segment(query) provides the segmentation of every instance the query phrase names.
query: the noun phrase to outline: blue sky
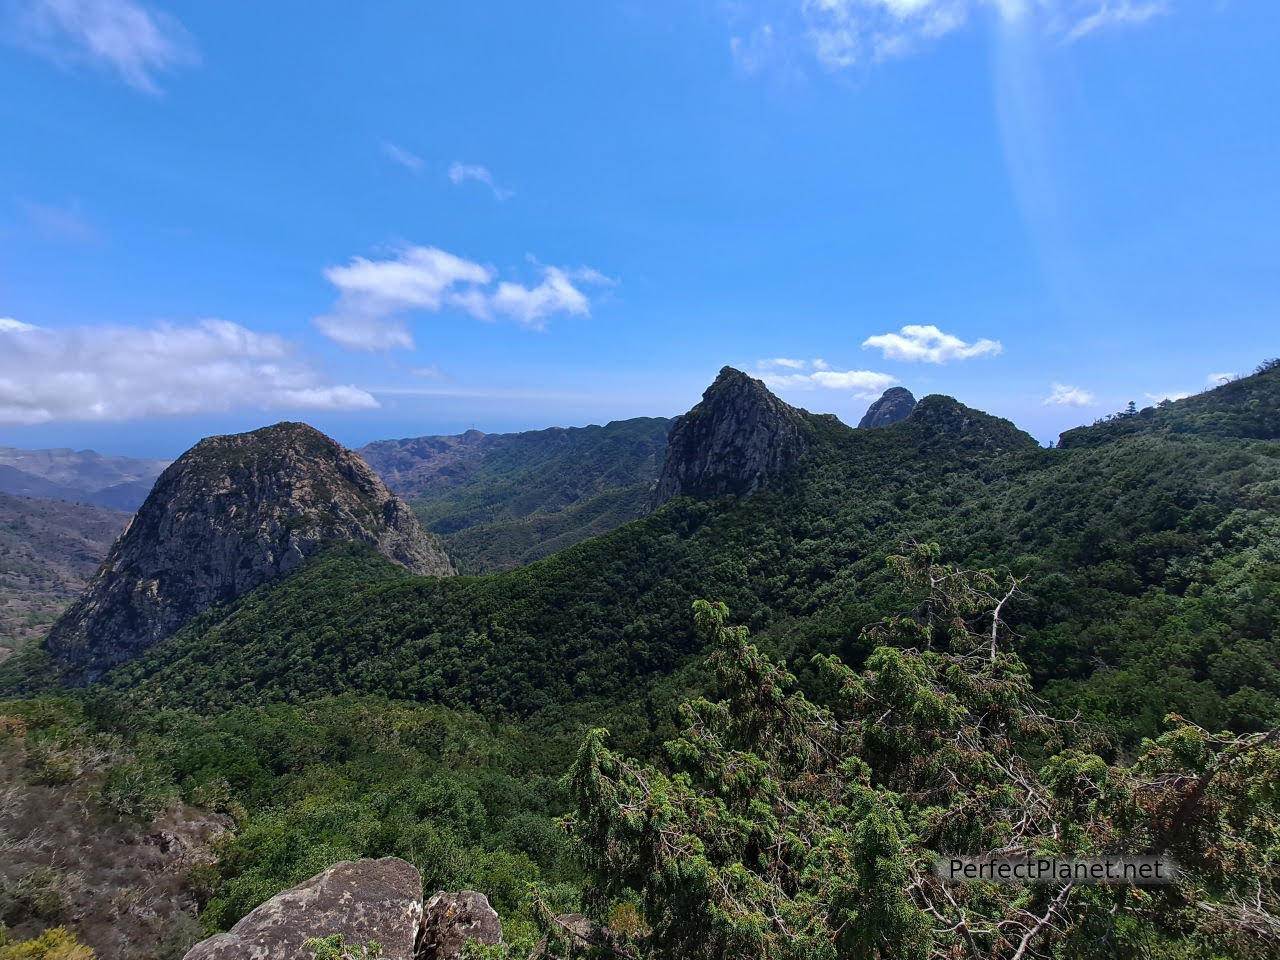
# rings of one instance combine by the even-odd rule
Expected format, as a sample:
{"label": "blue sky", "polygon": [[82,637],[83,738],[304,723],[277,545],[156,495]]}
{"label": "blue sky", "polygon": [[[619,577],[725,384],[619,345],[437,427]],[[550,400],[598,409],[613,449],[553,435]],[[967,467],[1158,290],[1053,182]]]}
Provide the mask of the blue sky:
{"label": "blue sky", "polygon": [[348,443],[466,429],[511,430],[683,412],[725,363],[765,376],[788,401],[855,422],[871,397],[895,382],[1010,417],[1043,440],[1123,406],[1191,392],[1279,353],[1280,63],[1273,55],[1280,8],[1260,0],[608,0],[530,2],[0,0],[0,445],[90,447],[119,454],[174,455],[203,435],[304,418]]}

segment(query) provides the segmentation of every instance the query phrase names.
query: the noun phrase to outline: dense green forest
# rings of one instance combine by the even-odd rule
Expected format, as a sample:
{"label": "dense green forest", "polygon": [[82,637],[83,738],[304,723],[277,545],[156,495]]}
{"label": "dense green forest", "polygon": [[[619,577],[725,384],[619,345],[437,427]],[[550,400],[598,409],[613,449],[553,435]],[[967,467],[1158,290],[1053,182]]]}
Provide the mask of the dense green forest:
{"label": "dense green forest", "polygon": [[[843,710],[831,696],[831,671],[888,670],[885,649],[919,642],[873,629],[904,610],[915,623],[924,608],[888,559],[939,543],[941,560],[1018,586],[1001,619],[1002,682],[1039,713],[1083,732],[1050,744],[1038,736],[1003,744],[1067,805],[1084,803],[1080,778],[1107,783],[1108,804],[1078,815],[1118,821],[1148,800],[1147,773],[1195,779],[1231,759],[1257,736],[1280,723],[1280,366],[1269,363],[1254,376],[1161,409],[1133,411],[1065,435],[1058,449],[1043,449],[1012,425],[942,397],[926,398],[911,418],[890,428],[859,431],[816,417],[812,450],[782,484],[746,499],[674,500],[653,513],[521,568],[494,575],[422,580],[361,547],[337,547],[288,576],[201,617],[87,691],[0,704],[0,714],[21,719],[27,751],[41,762],[99,736],[112,738],[99,775],[120,816],[140,816],[177,797],[236,820],[215,864],[193,874],[205,930],[223,929],[266,897],[343,857],[401,855],[423,868],[429,887],[485,889],[510,925],[514,950],[531,944],[547,910],[580,910],[678,946],[689,924],[717,923],[731,956],[752,956],[753,915],[705,917],[690,907],[701,895],[690,874],[630,875],[602,852],[624,839],[640,852],[649,840],[630,823],[609,825],[601,771],[693,764],[705,780],[681,782],[682,831],[706,845],[707,769],[720,761],[688,744],[689,718],[675,707],[723,687],[723,663],[704,659],[729,641],[689,613],[701,598],[725,603],[766,662],[785,673],[790,707]],[[1215,826],[1239,869],[1276,860],[1276,774],[1270,758],[1220,800],[1224,825]],[[1135,924],[1104,934],[1166,957],[1267,956],[1244,941],[1205,933],[1175,910],[1125,910]],[[901,927],[897,945],[873,936],[840,956],[937,956],[918,905],[845,905],[873,931]],[[938,810],[894,798],[866,825],[916,832]],[[1063,955],[1083,956],[1111,904],[1092,899]],[[38,657],[4,667],[4,690],[37,693]],[[1202,894],[1217,903],[1238,893],[1220,863],[1197,874]],[[759,836],[721,861],[759,906],[769,896],[732,865],[760,845]],[[841,774],[876,791],[912,791],[893,771],[857,774]],[[800,887],[788,890],[814,943],[824,935]],[[20,898],[0,886],[1,923],[26,918]],[[769,750],[790,750],[744,739],[734,748],[770,764]],[[993,772],[986,769],[971,785],[984,798]],[[996,936],[972,955],[1003,955]],[[985,917],[1015,908],[985,900]],[[1045,904],[1016,904],[1026,918]],[[1105,836],[1078,836],[1081,851]]]}

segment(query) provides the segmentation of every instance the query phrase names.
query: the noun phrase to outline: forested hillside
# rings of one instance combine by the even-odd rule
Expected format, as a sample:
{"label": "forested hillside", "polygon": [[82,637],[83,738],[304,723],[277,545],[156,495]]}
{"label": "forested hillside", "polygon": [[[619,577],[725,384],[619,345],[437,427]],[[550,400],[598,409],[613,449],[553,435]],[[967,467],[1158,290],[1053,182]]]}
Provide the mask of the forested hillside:
{"label": "forested hillside", "polygon": [[445,538],[448,551],[463,572],[478,573],[508,569],[540,558],[641,516],[661,466],[670,421],[660,418],[638,418],[579,428],[554,428],[510,434],[487,434],[474,430],[458,436],[434,436],[374,442],[358,451],[394,492],[411,502],[425,527]]}
{"label": "forested hillside", "polygon": [[[1115,728],[1128,743],[1153,732],[1170,709],[1207,724],[1254,729],[1275,719],[1280,665],[1271,638],[1280,605],[1280,446],[1274,439],[1133,428],[1107,441],[1044,451],[1010,425],[943,398],[926,398],[908,420],[890,428],[858,432],[817,417],[816,445],[783,487],[742,499],[676,500],[655,514],[519,570],[496,576],[437,582],[396,575],[366,557],[336,554],[184,631],[117,673],[113,683],[145,703],[225,705],[364,691],[521,717],[558,704],[640,695],[651,680],[668,675],[697,649],[685,613],[695,597],[720,597],[771,647],[801,662],[817,651],[859,659],[858,633],[887,603],[883,558],[908,542],[941,542],[948,558],[969,566],[1003,566],[1025,581],[1025,598],[1009,613],[1024,656],[1053,698]],[[1242,402],[1266,405],[1276,391],[1280,370],[1272,369],[1196,401],[1197,416],[1219,416]],[[1274,417],[1252,431],[1280,435]]]}

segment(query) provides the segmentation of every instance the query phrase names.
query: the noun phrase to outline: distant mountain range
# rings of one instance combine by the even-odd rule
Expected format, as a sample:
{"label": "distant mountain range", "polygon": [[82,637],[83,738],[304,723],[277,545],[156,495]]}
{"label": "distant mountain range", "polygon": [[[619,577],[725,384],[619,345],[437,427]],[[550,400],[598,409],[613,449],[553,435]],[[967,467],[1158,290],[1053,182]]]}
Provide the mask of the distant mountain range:
{"label": "distant mountain range", "polygon": [[488,434],[473,430],[458,436],[432,436],[375,442],[357,450],[393,492],[409,501],[425,527],[444,538],[446,548],[462,572],[477,573],[507,569],[541,558],[641,516],[646,510],[661,467],[671,421],[663,418],[638,418],[578,428],[556,428],[508,434]]}
{"label": "distant mountain range", "polygon": [[107,456],[88,450],[55,449],[31,450],[0,446],[0,492],[28,497],[54,499],[131,512],[143,502],[156,479],[170,461]]}

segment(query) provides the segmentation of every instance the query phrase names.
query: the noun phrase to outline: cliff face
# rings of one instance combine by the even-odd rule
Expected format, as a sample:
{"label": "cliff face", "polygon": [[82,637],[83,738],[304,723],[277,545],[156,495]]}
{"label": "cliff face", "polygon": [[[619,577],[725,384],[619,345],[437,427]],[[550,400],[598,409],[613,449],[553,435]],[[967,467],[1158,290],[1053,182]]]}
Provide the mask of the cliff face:
{"label": "cliff face", "polygon": [[434,540],[422,531],[408,506],[390,494],[372,470],[352,452],[305,424],[283,423],[249,433],[203,440],[166,469],[84,593],[52,628],[45,647],[72,683],[92,682],[110,669],[171,634],[211,605],[228,602],[296,566],[331,541],[364,541],[416,574],[443,576],[454,573],[451,563]]}
{"label": "cliff face", "polygon": [[859,429],[875,428],[892,425],[910,416],[916,405],[916,400],[910,391],[903,387],[893,387],[883,393],[881,397],[871,404],[858,425]]}
{"label": "cliff face", "polygon": [[808,450],[812,441],[808,414],[781,401],[760,381],[730,367],[724,367],[697,405],[677,420],[670,434],[663,467],[653,498],[656,506],[676,496],[712,497],[725,494],[748,495],[780,476]]}

